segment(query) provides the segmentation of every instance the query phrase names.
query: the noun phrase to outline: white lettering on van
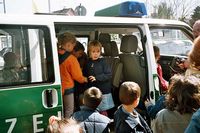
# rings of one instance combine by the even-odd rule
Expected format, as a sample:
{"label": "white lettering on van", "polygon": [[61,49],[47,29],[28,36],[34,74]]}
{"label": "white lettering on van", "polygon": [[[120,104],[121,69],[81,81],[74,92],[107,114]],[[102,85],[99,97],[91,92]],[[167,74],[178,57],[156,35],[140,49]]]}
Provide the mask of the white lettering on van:
{"label": "white lettering on van", "polygon": [[61,117],[61,111],[58,111],[57,113],[58,117],[62,118]]}
{"label": "white lettering on van", "polygon": [[17,120],[16,118],[11,118],[13,119],[6,119],[5,121],[6,123],[11,122],[11,124],[9,128],[7,133],[11,133],[14,128],[15,124],[16,124]]}
{"label": "white lettering on van", "polygon": [[38,125],[43,123],[43,121],[38,121],[37,119],[44,116],[42,115],[44,114],[39,114],[37,115],[33,115],[33,125],[34,133],[41,132],[45,131],[44,130],[43,128],[38,129]]}

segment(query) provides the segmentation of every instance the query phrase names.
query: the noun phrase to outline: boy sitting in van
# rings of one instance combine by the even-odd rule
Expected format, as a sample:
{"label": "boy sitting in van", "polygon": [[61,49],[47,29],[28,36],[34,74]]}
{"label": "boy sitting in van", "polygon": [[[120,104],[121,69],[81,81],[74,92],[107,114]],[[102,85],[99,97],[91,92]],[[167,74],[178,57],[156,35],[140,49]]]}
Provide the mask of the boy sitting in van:
{"label": "boy sitting in van", "polygon": [[83,101],[84,106],[82,106],[80,111],[74,113],[72,117],[77,121],[81,122],[80,124],[82,128],[83,128],[85,132],[90,133],[105,133],[109,132],[108,125],[110,123],[110,119],[107,117],[101,114],[96,110],[99,105],[100,104],[102,99],[102,95],[101,91],[97,88],[95,87],[91,87],[84,92]]}
{"label": "boy sitting in van", "polygon": [[152,132],[148,125],[145,121],[135,109],[138,105],[140,98],[141,89],[140,88],[138,84],[134,82],[125,82],[120,86],[119,97],[119,98],[122,104],[115,113],[114,115],[115,131],[117,133],[122,133],[139,132],[152,133]]}

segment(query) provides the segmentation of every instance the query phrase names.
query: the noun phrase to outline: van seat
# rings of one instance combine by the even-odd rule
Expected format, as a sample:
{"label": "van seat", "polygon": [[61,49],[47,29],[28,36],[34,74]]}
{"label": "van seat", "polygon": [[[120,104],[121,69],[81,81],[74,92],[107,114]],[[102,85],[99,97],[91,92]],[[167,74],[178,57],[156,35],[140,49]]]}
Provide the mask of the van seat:
{"label": "van seat", "polygon": [[107,33],[101,33],[99,36],[99,40],[102,44],[103,48],[104,46],[104,51],[103,58],[105,58],[108,63],[108,65],[109,63],[112,71],[112,85],[115,87],[119,87],[119,85],[121,81],[122,65],[121,61],[120,63],[119,55],[119,51],[117,45],[115,41],[110,41],[110,35]]}
{"label": "van seat", "polygon": [[132,81],[138,83],[141,88],[141,96],[144,97],[146,93],[147,89],[147,86],[146,81],[147,75],[145,75],[145,68],[143,64],[144,64],[144,58],[139,55],[136,54],[136,53],[138,46],[138,41],[136,36],[132,35],[126,35],[122,37],[121,45],[120,49],[122,53],[119,56],[121,61],[123,65],[123,80],[126,81]]}

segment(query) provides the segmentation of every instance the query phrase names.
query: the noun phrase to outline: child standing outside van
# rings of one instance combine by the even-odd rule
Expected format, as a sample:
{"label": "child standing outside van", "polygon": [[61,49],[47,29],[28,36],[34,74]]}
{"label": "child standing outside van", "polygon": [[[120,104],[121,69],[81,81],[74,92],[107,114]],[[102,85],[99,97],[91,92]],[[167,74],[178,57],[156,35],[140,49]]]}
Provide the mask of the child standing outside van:
{"label": "child standing outside van", "polygon": [[55,116],[51,116],[49,119],[49,123],[47,129],[47,133],[82,133],[82,130],[80,126],[74,119],[70,118],[69,119],[61,118]]}
{"label": "child standing outside van", "polygon": [[109,118],[101,114],[96,110],[99,104],[101,103],[102,99],[102,95],[101,91],[97,88],[95,87],[91,87],[84,92],[83,101],[84,106],[82,106],[80,111],[74,113],[73,116],[73,117],[76,121],[81,122],[80,124],[83,130],[87,133],[108,133],[109,131],[108,126],[111,121]]}
{"label": "child standing outside van", "polygon": [[107,110],[108,110],[114,107],[114,104],[111,92],[111,87],[112,89],[111,83],[111,79],[112,75],[110,66],[109,65],[104,58],[100,58],[101,54],[102,44],[98,41],[95,40],[90,42],[88,47],[89,59],[88,63],[86,65],[85,72],[85,76],[89,77],[88,78],[88,88],[93,86],[99,88],[101,91],[103,95],[102,97],[102,101],[98,107],[99,111],[104,111],[104,114],[107,115],[106,109]]}
{"label": "child standing outside van", "polygon": [[64,110],[64,114],[65,118],[69,118],[73,113],[74,109],[74,80],[75,80],[80,83],[82,83],[87,82],[87,78],[83,76],[80,66],[77,59],[74,55],[71,54],[76,43],[76,39],[75,36],[70,33],[66,32],[67,33],[64,33],[59,36],[58,37],[58,50],[60,69],[61,78],[62,90],[63,100]]}
{"label": "child standing outside van", "polygon": [[122,104],[115,113],[114,116],[115,129],[115,133],[129,133],[133,132],[134,133],[138,132],[147,133],[152,133],[151,129],[149,127],[145,121],[135,109],[138,105],[140,98],[141,89],[140,88],[138,84],[134,82],[127,82],[129,81],[122,83],[121,87],[120,85],[119,98]]}

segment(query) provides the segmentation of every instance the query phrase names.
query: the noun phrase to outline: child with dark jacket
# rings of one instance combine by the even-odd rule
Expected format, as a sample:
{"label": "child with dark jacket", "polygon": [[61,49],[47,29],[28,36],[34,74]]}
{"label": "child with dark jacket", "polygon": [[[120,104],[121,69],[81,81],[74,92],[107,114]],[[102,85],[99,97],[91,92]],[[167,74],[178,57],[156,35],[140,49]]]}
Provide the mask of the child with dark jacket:
{"label": "child with dark jacket", "polygon": [[125,82],[120,86],[119,97],[119,98],[122,104],[115,113],[114,115],[115,131],[117,133],[131,133],[129,132],[135,133],[139,132],[144,133],[152,133],[152,132],[148,125],[138,112],[135,109],[138,105],[140,98],[141,89],[140,88],[138,84],[134,82]]}
{"label": "child with dark jacket", "polygon": [[74,113],[72,117],[77,121],[82,123],[80,123],[80,124],[83,130],[83,132],[92,133],[107,133],[109,132],[108,125],[110,123],[110,119],[107,117],[101,114],[96,110],[99,105],[100,104],[102,99],[102,95],[101,91],[97,88],[95,87],[91,87],[84,92],[83,101],[84,106],[82,106],[80,111]]}
{"label": "child with dark jacket", "polygon": [[85,74],[84,75],[88,77],[88,87],[90,87],[94,86],[100,89],[103,95],[102,101],[98,107],[99,111],[105,111],[110,109],[114,107],[114,104],[112,96],[111,91],[112,86],[111,81],[112,74],[111,69],[109,65],[104,58],[100,58],[101,54],[102,45],[101,44],[99,41],[94,40],[89,43],[88,50],[89,56],[89,60],[86,65],[86,67],[84,70]]}

